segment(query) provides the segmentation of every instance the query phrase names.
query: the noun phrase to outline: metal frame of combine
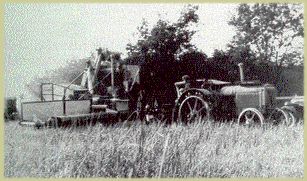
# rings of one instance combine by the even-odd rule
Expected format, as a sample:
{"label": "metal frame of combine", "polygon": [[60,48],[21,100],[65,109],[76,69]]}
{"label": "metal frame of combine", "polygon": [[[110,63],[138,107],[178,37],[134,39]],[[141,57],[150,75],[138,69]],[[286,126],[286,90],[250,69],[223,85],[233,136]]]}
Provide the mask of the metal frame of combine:
{"label": "metal frame of combine", "polygon": [[[74,124],[83,124],[100,122],[105,123],[115,122],[118,118],[120,114],[128,113],[128,99],[120,99],[116,97],[114,85],[114,61],[117,61],[112,57],[104,57],[101,47],[97,51],[97,57],[95,61],[95,67],[94,69],[90,60],[87,61],[87,65],[84,71],[79,74],[76,78],[67,85],[51,83],[41,83],[40,88],[40,101],[21,102],[21,118],[20,125],[29,125],[44,126],[49,125],[58,126],[62,126]],[[98,95],[94,95],[94,88],[98,85],[97,81],[101,83],[107,76],[111,76],[111,92],[112,96],[103,99],[103,102],[108,104],[97,104],[97,100],[100,100],[102,97]],[[97,80],[97,76],[102,63],[109,64],[111,72],[106,75],[102,80]],[[81,85],[75,85],[74,82],[81,77],[82,76]]]}

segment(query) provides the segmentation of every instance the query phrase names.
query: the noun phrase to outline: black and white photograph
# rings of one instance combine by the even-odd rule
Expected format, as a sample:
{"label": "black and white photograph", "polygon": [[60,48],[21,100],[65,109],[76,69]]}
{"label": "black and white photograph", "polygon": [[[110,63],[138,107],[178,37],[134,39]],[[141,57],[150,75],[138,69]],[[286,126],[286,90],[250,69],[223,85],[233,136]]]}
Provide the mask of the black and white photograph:
{"label": "black and white photograph", "polygon": [[4,137],[4,178],[10,178],[225,178],[304,178],[304,3],[135,3],[3,3],[4,41],[4,119],[3,123]]}

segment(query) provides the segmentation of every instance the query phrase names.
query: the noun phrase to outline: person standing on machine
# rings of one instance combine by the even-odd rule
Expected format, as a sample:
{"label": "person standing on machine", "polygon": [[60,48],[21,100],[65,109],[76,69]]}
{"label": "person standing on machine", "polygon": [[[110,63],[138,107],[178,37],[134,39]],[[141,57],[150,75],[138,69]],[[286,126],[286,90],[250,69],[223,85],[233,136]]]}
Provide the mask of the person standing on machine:
{"label": "person standing on machine", "polygon": [[140,87],[139,83],[135,80],[135,76],[134,78],[128,70],[127,75],[128,80],[127,83],[126,90],[127,96],[129,100],[129,111],[132,112],[136,110],[137,108],[138,99],[140,94]]}

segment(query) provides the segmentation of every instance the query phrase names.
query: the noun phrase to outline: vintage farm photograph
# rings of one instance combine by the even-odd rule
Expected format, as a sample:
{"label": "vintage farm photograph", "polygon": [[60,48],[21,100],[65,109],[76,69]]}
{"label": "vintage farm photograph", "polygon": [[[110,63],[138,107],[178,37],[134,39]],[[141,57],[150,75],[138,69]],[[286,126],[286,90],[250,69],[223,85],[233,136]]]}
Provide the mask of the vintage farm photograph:
{"label": "vintage farm photograph", "polygon": [[178,3],[121,3],[73,3],[4,3],[4,57],[5,101],[4,114],[4,177],[10,178],[235,178],[304,178],[304,88],[304,4],[280,3],[236,3],[231,4],[219,3],[182,4]]}

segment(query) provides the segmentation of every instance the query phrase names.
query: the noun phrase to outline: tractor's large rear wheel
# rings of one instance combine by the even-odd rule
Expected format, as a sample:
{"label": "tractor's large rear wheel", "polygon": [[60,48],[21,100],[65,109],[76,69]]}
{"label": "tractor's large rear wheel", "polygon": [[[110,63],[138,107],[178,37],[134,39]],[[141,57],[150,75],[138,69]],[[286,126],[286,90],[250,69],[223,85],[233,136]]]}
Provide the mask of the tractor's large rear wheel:
{"label": "tractor's large rear wheel", "polygon": [[197,95],[193,95],[186,97],[181,103],[179,106],[178,113],[178,120],[179,122],[190,123],[196,121],[205,121],[209,119],[209,105],[201,96]]}

